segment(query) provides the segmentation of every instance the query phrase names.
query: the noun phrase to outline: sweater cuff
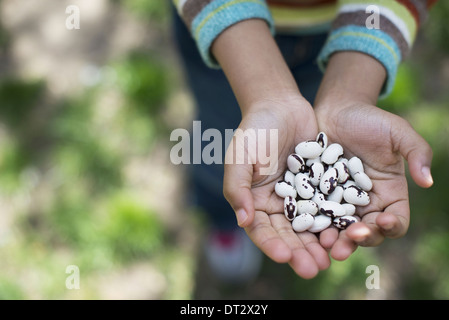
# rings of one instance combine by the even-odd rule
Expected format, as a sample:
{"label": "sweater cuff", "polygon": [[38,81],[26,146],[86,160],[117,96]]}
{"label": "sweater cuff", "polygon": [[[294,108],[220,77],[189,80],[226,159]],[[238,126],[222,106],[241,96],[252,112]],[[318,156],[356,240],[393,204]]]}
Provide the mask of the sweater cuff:
{"label": "sweater cuff", "polygon": [[238,22],[249,19],[264,19],[268,24],[272,34],[274,35],[274,22],[264,0],[216,0],[205,6],[192,22],[190,31],[196,42],[202,57],[207,66],[217,69],[220,68],[218,63],[209,50],[213,42],[225,29]]}
{"label": "sweater cuff", "polygon": [[318,57],[318,65],[323,72],[331,55],[336,52],[341,51],[358,51],[369,55],[378,60],[385,68],[387,72],[387,78],[380,94],[380,98],[388,96],[391,92],[393,88],[397,72],[398,67],[401,61],[401,52],[398,46],[391,36],[379,29],[366,29],[368,28],[353,25],[349,25],[332,31],[329,36],[326,43],[323,48]]}

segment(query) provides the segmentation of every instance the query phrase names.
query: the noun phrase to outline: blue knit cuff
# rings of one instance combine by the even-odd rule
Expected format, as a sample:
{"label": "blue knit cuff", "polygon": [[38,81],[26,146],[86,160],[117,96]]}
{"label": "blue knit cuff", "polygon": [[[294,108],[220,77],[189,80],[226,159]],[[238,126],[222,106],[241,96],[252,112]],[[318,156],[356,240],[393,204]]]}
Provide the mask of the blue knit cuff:
{"label": "blue knit cuff", "polygon": [[227,28],[236,23],[244,20],[257,18],[265,20],[268,24],[273,35],[274,33],[274,22],[264,0],[217,0],[210,3],[196,16],[191,25],[191,32],[198,46],[201,55],[206,64],[212,68],[220,68],[219,64],[210,52],[210,47],[218,35]]}
{"label": "blue knit cuff", "polygon": [[401,52],[395,41],[386,33],[377,29],[368,29],[365,27],[350,25],[332,31],[329,36],[326,43],[323,48],[318,57],[318,64],[322,71],[324,71],[330,56],[334,53],[340,51],[356,51],[365,53],[373,57],[383,64],[387,72],[387,78],[381,91],[380,98],[388,96],[391,92],[393,88],[397,72],[398,67],[401,61]]}

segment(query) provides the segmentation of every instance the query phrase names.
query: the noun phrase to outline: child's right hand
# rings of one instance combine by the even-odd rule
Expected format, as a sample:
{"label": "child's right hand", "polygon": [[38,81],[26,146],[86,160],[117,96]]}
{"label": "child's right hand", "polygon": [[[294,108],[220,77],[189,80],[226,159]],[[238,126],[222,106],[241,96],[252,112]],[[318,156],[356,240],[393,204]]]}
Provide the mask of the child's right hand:
{"label": "child's right hand", "polygon": [[[234,135],[233,142],[238,146],[232,150],[228,149],[226,155],[224,179],[224,195],[235,211],[239,225],[244,228],[250,238],[266,255],[276,262],[283,263],[288,262],[297,274],[304,278],[312,278],[321,270],[327,269],[330,265],[330,260],[327,252],[321,245],[317,236],[309,232],[304,232],[300,234],[294,232],[290,223],[285,217],[283,211],[283,200],[274,193],[274,186],[276,182],[283,179],[283,175],[286,169],[286,160],[289,154],[293,152],[298,142],[315,138],[319,131],[313,110],[308,102],[298,94],[295,98],[281,100],[264,100],[251,107],[248,112],[244,114],[239,127],[243,132],[247,130],[255,130],[256,139],[249,139],[249,144],[245,147],[242,139],[237,139]],[[272,148],[271,167],[278,167],[272,174],[260,174],[265,167],[257,157],[257,149],[258,129],[277,130],[277,141],[269,141],[266,147],[274,147],[273,142],[277,144],[277,149]],[[239,150],[245,154],[236,156],[245,159],[252,158],[252,163],[237,164],[230,158],[231,154],[236,154]]]}

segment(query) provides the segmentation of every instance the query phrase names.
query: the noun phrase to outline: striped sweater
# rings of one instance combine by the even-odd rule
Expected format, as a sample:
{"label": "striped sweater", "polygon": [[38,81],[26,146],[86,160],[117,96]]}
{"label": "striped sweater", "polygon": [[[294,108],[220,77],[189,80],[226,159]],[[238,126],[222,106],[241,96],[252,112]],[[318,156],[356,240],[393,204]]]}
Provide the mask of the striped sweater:
{"label": "striped sweater", "polygon": [[214,69],[220,67],[210,52],[210,47],[216,37],[229,26],[245,19],[258,18],[266,21],[273,33],[292,34],[308,34],[328,32],[329,36],[317,59],[318,64],[323,71],[331,54],[338,51],[357,51],[365,53],[375,58],[382,63],[387,71],[387,79],[380,95],[385,96],[391,92],[399,64],[410,52],[420,26],[426,18],[430,7],[438,0],[173,0],[181,16],[196,42],[202,57],[206,64]]}

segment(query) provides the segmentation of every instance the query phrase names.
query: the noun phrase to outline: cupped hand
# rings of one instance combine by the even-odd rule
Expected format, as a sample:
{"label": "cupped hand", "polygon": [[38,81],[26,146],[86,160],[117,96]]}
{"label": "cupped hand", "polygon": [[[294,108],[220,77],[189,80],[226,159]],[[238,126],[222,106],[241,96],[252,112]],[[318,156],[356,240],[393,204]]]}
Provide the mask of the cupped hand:
{"label": "cupped hand", "polygon": [[400,238],[407,232],[410,221],[409,195],[405,171],[404,158],[408,163],[410,174],[415,183],[421,187],[428,188],[433,184],[430,169],[432,157],[432,151],[429,145],[412,127],[405,119],[374,106],[363,102],[341,103],[337,102],[333,105],[315,107],[319,128],[327,133],[329,141],[340,143],[343,147],[347,158],[357,156],[362,160],[366,174],[372,179],[373,187],[369,193],[371,201],[367,207],[358,207],[357,212],[362,218],[361,222],[353,224],[344,231],[339,232],[332,230],[327,231],[327,243],[323,243],[324,247],[331,247],[331,256],[338,260],[344,260],[359,246],[377,246],[386,238]]}
{"label": "cupped hand", "polygon": [[[321,270],[328,268],[330,264],[328,252],[321,245],[316,235],[306,232],[299,234],[294,232],[289,221],[285,217],[283,211],[283,200],[275,194],[274,189],[276,182],[283,179],[283,175],[286,169],[286,160],[289,154],[293,152],[297,143],[304,140],[315,139],[318,132],[317,122],[312,107],[301,97],[279,101],[272,101],[268,100],[260,101],[244,114],[241,122],[226,153],[224,177],[224,195],[235,211],[239,225],[244,228],[250,238],[263,252],[273,260],[280,263],[289,263],[296,273],[303,278],[312,278]],[[269,162],[264,156],[269,155]],[[268,141],[263,141],[266,136]]]}

